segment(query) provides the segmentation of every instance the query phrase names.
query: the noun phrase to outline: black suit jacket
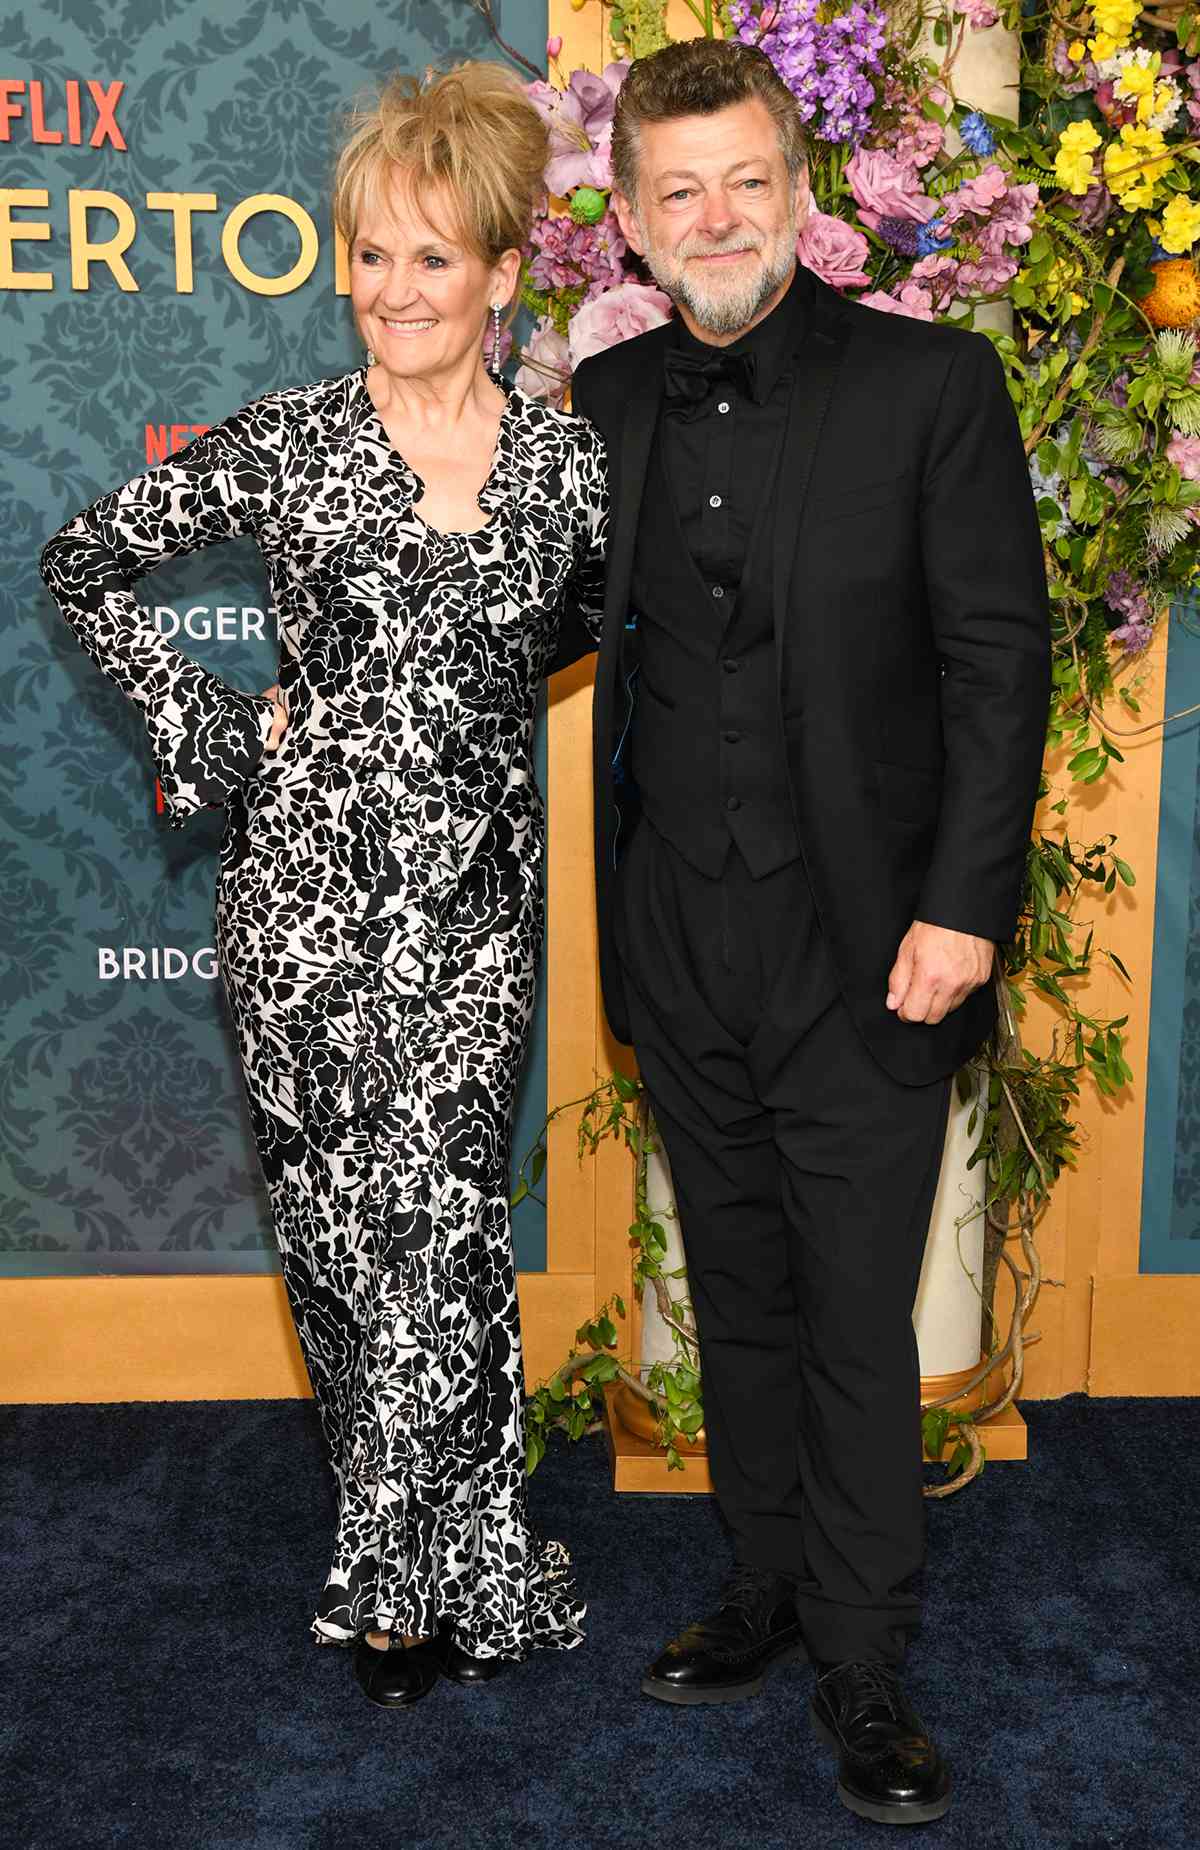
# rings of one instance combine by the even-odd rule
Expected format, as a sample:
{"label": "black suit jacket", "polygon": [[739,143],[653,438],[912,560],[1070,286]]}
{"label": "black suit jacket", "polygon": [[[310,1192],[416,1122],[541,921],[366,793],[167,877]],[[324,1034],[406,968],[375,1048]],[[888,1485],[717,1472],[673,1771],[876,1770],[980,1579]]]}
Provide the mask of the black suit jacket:
{"label": "black suit jacket", "polygon": [[[1049,694],[1049,611],[1040,534],[1023,447],[999,358],[988,338],[851,304],[806,272],[807,307],[797,321],[795,380],[776,493],[772,574],[779,724],[800,840],[816,905],[852,1019],[879,1063],[902,1083],[925,1084],[952,1072],[976,1051],[994,1024],[994,1000],[988,984],[938,1025],[904,1023],[885,1007],[887,977],[902,937],[915,918],[1002,942],[1014,933],[1043,754]],[[633,552],[670,328],[658,328],[582,362],[574,378],[573,408],[598,426],[608,444],[613,520],[594,702],[596,868],[602,985],[609,1022],[618,1039],[630,1038],[621,972],[613,940],[613,892],[618,825],[612,765],[630,716],[623,664]],[[558,666],[585,651],[587,639],[567,630]]]}

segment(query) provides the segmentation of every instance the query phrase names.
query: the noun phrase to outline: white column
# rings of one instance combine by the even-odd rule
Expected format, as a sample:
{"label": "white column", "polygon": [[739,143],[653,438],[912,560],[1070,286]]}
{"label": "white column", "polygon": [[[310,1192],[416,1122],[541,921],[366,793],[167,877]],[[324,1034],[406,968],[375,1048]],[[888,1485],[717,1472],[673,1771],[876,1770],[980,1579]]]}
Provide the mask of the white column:
{"label": "white column", "polygon": [[957,1081],[953,1089],[942,1164],[913,1317],[922,1379],[957,1373],[977,1366],[981,1351],[982,1319],[981,1291],[984,1237],[983,1192],[986,1181],[982,1164],[969,1171],[966,1164],[978,1140],[978,1130],[967,1136],[973,1099],[960,1100]]}

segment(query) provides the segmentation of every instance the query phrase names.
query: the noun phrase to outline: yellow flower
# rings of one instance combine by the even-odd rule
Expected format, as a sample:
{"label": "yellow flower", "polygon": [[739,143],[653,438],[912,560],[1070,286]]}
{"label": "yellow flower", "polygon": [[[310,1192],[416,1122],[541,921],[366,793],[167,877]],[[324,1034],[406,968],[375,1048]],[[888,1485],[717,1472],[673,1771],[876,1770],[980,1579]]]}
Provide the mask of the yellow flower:
{"label": "yellow flower", "polygon": [[1170,169],[1173,160],[1160,131],[1127,124],[1120,129],[1120,140],[1109,144],[1104,153],[1104,175],[1107,184],[1125,210],[1152,207],[1155,202],[1155,185]]}
{"label": "yellow flower", "polygon": [[1069,124],[1060,134],[1055,163],[1055,177],[1064,189],[1076,195],[1086,194],[1093,182],[1092,152],[1101,145],[1101,138],[1092,124],[1084,119]]}
{"label": "yellow flower", "polygon": [[1086,56],[1086,46],[1082,40],[1076,39],[1067,47],[1067,57],[1074,62],[1081,62]]}
{"label": "yellow flower", "polygon": [[1081,314],[1086,306],[1085,298],[1077,291],[1072,291],[1069,298],[1072,315],[1077,315]]}
{"label": "yellow flower", "polygon": [[1093,60],[1098,64],[1112,58],[1121,47],[1121,42],[1102,33],[1098,34],[1088,41],[1087,48]]}
{"label": "yellow flower", "polygon": [[1200,238],[1200,203],[1180,194],[1170,200],[1163,212],[1159,240],[1165,250],[1173,254],[1183,254]]}
{"label": "yellow flower", "polygon": [[1059,257],[1054,260],[1042,283],[1048,297],[1053,301],[1065,290],[1072,295],[1075,283],[1079,280],[1080,266],[1076,259],[1069,257]]}
{"label": "yellow flower", "polygon": [[1097,35],[1105,35],[1113,40],[1119,48],[1127,43],[1142,9],[1142,0],[1094,0],[1092,11]]}
{"label": "yellow flower", "polygon": [[1155,52],[1148,63],[1130,62],[1125,66],[1115,84],[1115,94],[1123,98],[1138,98],[1138,120],[1143,121],[1153,111],[1156,80],[1161,61],[1160,53]]}

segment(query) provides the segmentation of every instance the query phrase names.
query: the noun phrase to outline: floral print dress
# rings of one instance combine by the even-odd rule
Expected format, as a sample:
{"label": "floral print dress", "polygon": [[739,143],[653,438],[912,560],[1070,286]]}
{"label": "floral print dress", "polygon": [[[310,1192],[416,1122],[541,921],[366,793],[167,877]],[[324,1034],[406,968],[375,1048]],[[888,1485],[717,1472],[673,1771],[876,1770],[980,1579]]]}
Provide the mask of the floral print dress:
{"label": "floral print dress", "polygon": [[[83,647],[144,711],[172,824],[212,803],[227,805],[217,887],[217,944],[291,1307],[331,1455],[340,1511],[331,1569],[313,1625],[319,1639],[341,1643],[374,1626],[427,1636],[447,1621],[464,1649],[486,1658],[579,1642],[581,1613],[559,1545],[540,1547],[527,1524],[520,1337],[508,1207],[512,1101],[530,1023],[542,926],[543,811],[530,764],[535,703],[567,604],[594,631],[600,614],[605,494],[602,444],[591,426],[510,390],[475,533],[438,534],[413,509],[424,488],[390,444],[361,373],[264,397],[70,522],[45,548],[42,574]],[[250,531],[263,552],[282,629],[279,673],[290,721],[279,750],[265,755],[271,703],[232,689],[170,647],[135,601],[133,582],[167,557]]]}

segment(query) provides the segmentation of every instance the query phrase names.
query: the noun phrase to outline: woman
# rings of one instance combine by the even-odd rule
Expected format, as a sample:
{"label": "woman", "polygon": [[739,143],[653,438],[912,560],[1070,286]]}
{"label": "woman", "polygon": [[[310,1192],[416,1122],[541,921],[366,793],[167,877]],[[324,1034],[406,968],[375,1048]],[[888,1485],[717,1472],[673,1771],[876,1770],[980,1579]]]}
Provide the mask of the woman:
{"label": "woman", "polygon": [[[596,622],[603,525],[603,451],[592,428],[503,386],[483,365],[485,331],[498,369],[500,315],[512,296],[546,157],[545,129],[514,78],[478,62],[425,82],[393,78],[376,107],[355,117],[335,173],[334,216],[350,252],[352,305],[368,364],[339,380],[269,394],[69,523],[45,548],[42,573],[83,647],[144,711],[172,824],[204,805],[227,804],[217,892],[217,943],[292,1310],[333,1460],[339,1512],[333,1562],[313,1626],[319,1640],[352,1644],[357,1677],[372,1700],[396,1707],[426,1695],[439,1673],[477,1683],[534,1647],[578,1644],[582,1609],[567,1582],[561,1548],[539,1549],[526,1520],[520,1335],[507,1206],[513,1092],[529,1028],[541,931],[542,812],[530,760],[535,698],[567,603],[584,622]],[[265,557],[283,632],[277,687],[257,698],[235,691],[167,646],[135,602],[134,581],[167,557],[250,531]]]}

